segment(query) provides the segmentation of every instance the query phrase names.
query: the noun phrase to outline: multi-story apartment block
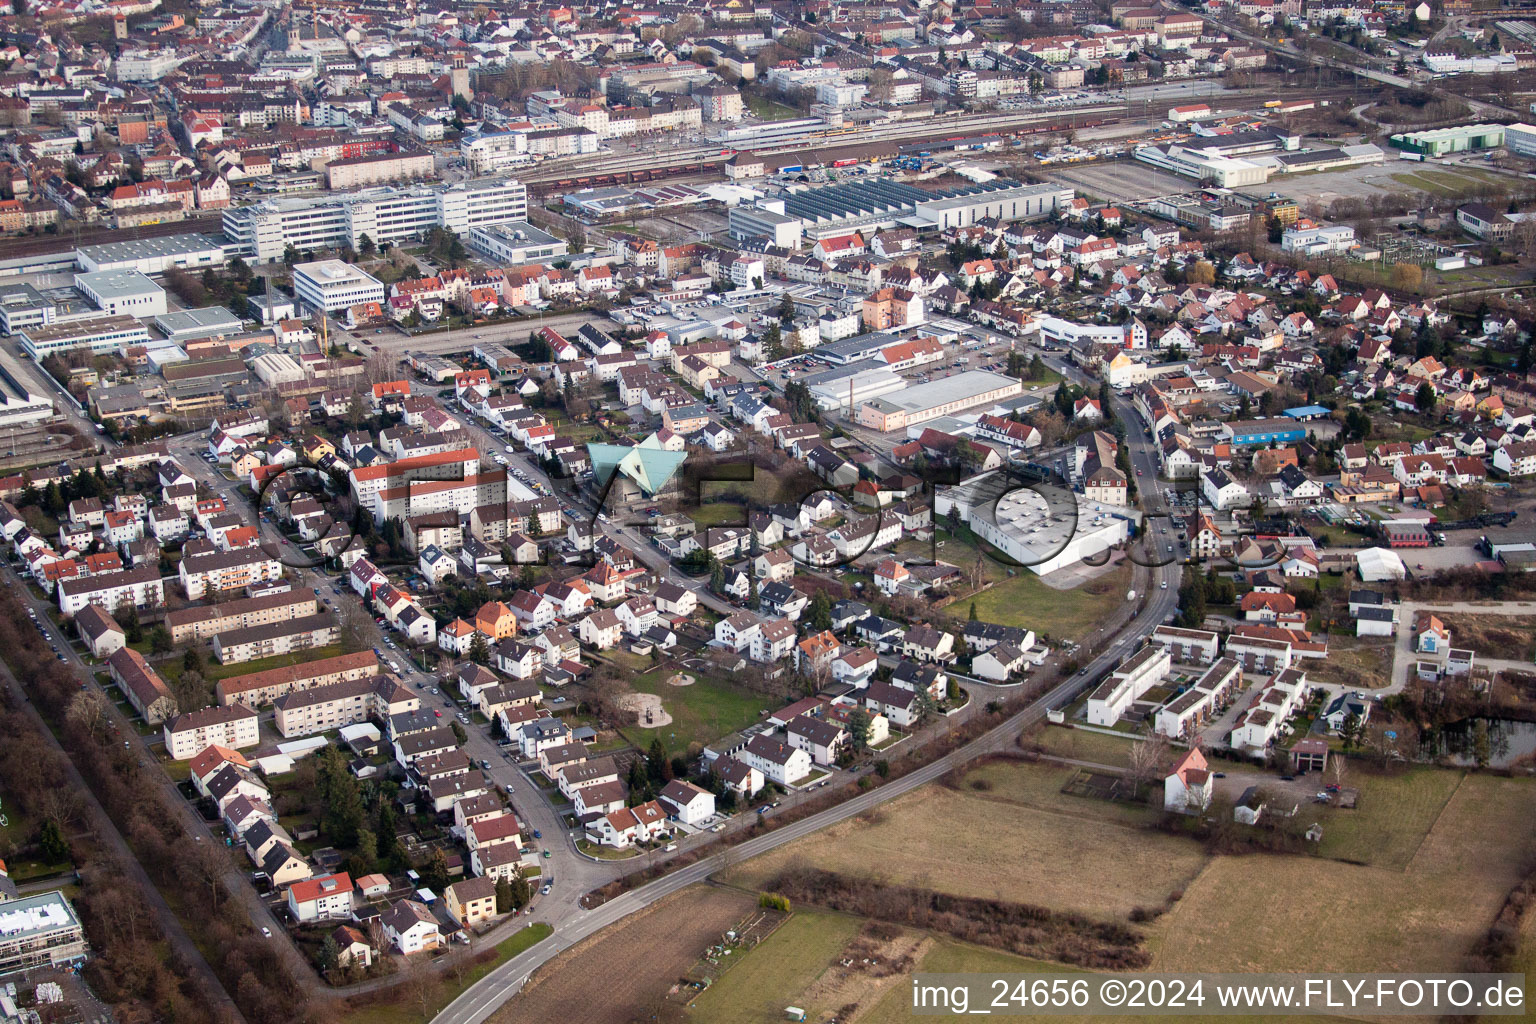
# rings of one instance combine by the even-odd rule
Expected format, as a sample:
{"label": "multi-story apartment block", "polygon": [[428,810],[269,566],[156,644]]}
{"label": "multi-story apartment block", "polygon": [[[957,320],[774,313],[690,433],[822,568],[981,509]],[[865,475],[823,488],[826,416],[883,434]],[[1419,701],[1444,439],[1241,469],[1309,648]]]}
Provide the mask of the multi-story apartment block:
{"label": "multi-story apartment block", "polygon": [[377,676],[381,671],[378,659],[371,651],[339,655],[329,658],[222,679],[217,685],[216,692],[220,705],[242,703],[252,707],[258,707],[285,695],[340,682]]}
{"label": "multi-story apartment block", "polygon": [[279,579],[282,575],[282,563],[259,547],[247,547],[226,551],[211,551],[185,556],[181,561],[179,569],[180,581],[189,600],[201,600],[208,592],[231,591],[256,583]]}
{"label": "multi-story apartment block", "polygon": [[60,581],[56,590],[59,609],[67,616],[72,616],[87,605],[95,604],[112,613],[124,604],[140,608],[164,605],[164,589],[157,565],[142,565],[134,568],[87,577]]}
{"label": "multi-story apartment block", "polygon": [[254,205],[228,208],[223,212],[223,234],[241,256],[261,262],[280,260],[289,245],[301,251],[346,246],[357,248],[363,236],[378,244],[419,236],[438,226],[466,237],[474,227],[527,221],[528,213],[526,187],[514,179],[479,179],[451,184],[398,189],[372,189],[348,196],[303,198],[289,197],[270,199]]}
{"label": "multi-story apartment block", "polygon": [[281,592],[205,606],[190,607],[167,612],[165,622],[173,643],[177,646],[210,638],[214,635],[317,614],[320,601],[309,590]]}
{"label": "multi-story apartment block", "polygon": [[358,678],[295,692],[278,698],[274,703],[276,728],[286,738],[295,738],[327,732],[374,718],[387,723],[392,716],[420,710],[420,699],[405,688],[392,676]]}
{"label": "multi-story apartment block", "polygon": [[311,648],[323,647],[337,642],[340,637],[340,623],[333,614],[325,613],[263,624],[219,633],[214,638],[214,654],[222,664],[234,664]]}
{"label": "multi-story apartment block", "polygon": [[189,760],[212,744],[231,749],[240,749],[256,746],[259,742],[259,715],[241,703],[222,707],[209,707],[179,715],[165,722],[163,732],[166,750],[173,760]]}

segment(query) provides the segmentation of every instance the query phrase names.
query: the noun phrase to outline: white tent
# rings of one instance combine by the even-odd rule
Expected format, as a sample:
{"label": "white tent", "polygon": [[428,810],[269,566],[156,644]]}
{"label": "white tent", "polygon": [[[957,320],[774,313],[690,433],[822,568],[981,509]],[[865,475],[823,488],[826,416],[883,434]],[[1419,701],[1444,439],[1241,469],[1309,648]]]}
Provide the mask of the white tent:
{"label": "white tent", "polygon": [[1406,567],[1402,560],[1396,553],[1381,547],[1360,550],[1357,554],[1357,568],[1362,581],[1369,582],[1405,579],[1407,574]]}

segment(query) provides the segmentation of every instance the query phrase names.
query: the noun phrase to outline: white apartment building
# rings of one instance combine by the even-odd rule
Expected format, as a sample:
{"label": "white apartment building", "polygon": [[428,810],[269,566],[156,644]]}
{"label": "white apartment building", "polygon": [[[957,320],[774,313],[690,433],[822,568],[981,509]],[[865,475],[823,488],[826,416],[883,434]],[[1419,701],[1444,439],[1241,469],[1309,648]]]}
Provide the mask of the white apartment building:
{"label": "white apartment building", "polygon": [[282,576],[282,566],[276,559],[259,548],[244,548],[230,551],[215,551],[183,557],[179,568],[180,580],[189,600],[201,600],[209,591],[232,591],[255,583],[278,579]]}
{"label": "white apartment building", "polygon": [[1307,687],[1305,671],[1286,667],[1274,675],[1251,706],[1243,714],[1231,734],[1230,743],[1235,750],[1264,750],[1279,733],[1288,717],[1303,701]]}
{"label": "white apartment building", "polygon": [[224,210],[223,233],[245,259],[263,262],[281,259],[288,245],[300,250],[344,246],[358,247],[364,235],[377,244],[420,236],[433,227],[445,227],[465,237],[473,227],[527,221],[527,189],[517,180],[490,178],[445,185],[429,185],[406,188],[371,188],[343,196],[273,198],[254,205]]}
{"label": "white apartment building", "polygon": [[1243,676],[1240,664],[1234,658],[1222,658],[1211,666],[1191,688],[1157,711],[1154,722],[1155,732],[1176,740],[1188,739],[1193,732],[1212,717],[1222,701],[1234,694],[1242,686]]}
{"label": "white apartment building", "polygon": [[227,706],[209,707],[177,716],[166,721],[163,726],[164,741],[167,752],[173,760],[189,760],[209,746],[214,745],[238,750],[259,744],[259,714],[240,703]]}
{"label": "white apartment building", "polygon": [[284,695],[274,700],[274,723],[283,738],[296,738],[328,732],[375,718],[387,723],[393,715],[420,710],[420,699],[388,676],[369,676],[329,684]]}
{"label": "white apartment building", "polygon": [[355,266],[336,259],[297,264],[293,268],[293,278],[296,295],[307,309],[323,309],[327,312],[344,310],[358,304],[373,302],[382,303],[385,299],[385,285]]}
{"label": "white apartment building", "polygon": [[1171,667],[1171,662],[1167,648],[1150,645],[1144,647],[1102,681],[1089,697],[1086,710],[1087,721],[1092,725],[1112,727],[1131,704],[1149,689],[1167,677]]}
{"label": "white apartment building", "polygon": [[89,604],[98,605],[110,613],[126,603],[139,608],[164,605],[164,591],[157,565],[146,565],[125,570],[78,579],[60,580],[57,589],[57,598],[60,610],[67,616],[72,616]]}
{"label": "white apartment building", "polygon": [[1219,634],[1209,631],[1183,628],[1169,625],[1160,625],[1151,633],[1150,641],[1168,648],[1172,661],[1181,664],[1210,664],[1216,660],[1220,649]]}

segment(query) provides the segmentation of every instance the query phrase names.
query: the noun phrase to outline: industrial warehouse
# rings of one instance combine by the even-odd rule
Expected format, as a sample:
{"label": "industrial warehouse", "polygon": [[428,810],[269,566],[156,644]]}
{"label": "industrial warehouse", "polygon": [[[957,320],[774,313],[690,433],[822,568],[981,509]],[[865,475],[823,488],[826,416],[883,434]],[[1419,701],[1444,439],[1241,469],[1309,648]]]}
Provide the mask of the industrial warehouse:
{"label": "industrial warehouse", "polygon": [[901,390],[899,395],[892,392],[893,397],[878,397],[859,406],[857,416],[859,425],[881,431],[893,431],[984,404],[994,403],[1021,393],[1024,387],[1019,380],[983,370],[971,370]]}
{"label": "industrial warehouse", "polygon": [[973,532],[999,553],[1040,575],[1107,554],[1111,549],[1127,541],[1138,514],[1132,510],[1091,501],[1060,486],[1027,482],[1001,470],[976,476],[956,487],[941,489],[935,501],[935,515],[942,517],[954,510]]}
{"label": "industrial warehouse", "polygon": [[794,189],[729,211],[729,228],[732,238],[769,237],[776,244],[794,245],[802,239],[813,240],[898,226],[938,230],[965,226],[990,217],[1006,222],[1044,218],[1072,200],[1072,189],[1050,184],[1028,185],[1006,178],[950,190],[930,192],[882,177],[837,185]]}

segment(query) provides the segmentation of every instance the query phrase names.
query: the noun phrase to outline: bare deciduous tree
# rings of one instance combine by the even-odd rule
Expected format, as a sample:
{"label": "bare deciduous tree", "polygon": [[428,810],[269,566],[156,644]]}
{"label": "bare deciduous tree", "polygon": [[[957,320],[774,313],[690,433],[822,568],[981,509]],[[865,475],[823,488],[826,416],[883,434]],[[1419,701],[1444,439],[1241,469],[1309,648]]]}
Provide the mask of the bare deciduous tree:
{"label": "bare deciduous tree", "polygon": [[107,701],[102,691],[96,688],[90,688],[78,692],[72,699],[66,713],[66,719],[72,724],[86,731],[93,739],[100,740],[108,725]]}
{"label": "bare deciduous tree", "polygon": [[1169,752],[1168,738],[1155,733],[1143,737],[1134,743],[1131,749],[1126,777],[1133,787],[1133,795],[1139,795],[1144,785],[1155,777],[1165,768]]}

